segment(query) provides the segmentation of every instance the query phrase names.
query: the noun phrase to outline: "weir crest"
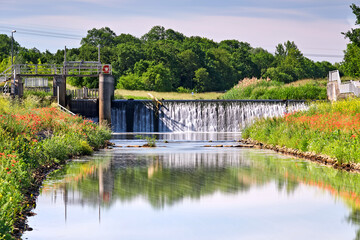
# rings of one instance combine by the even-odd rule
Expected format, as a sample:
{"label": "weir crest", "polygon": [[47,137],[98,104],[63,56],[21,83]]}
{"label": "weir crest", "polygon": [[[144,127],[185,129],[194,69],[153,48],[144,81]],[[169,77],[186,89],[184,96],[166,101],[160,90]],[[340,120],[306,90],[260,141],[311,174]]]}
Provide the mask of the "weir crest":
{"label": "weir crest", "polygon": [[257,119],[262,118],[282,116],[286,113],[308,109],[308,105],[305,101],[281,100],[170,100],[162,101],[163,105],[159,106],[154,105],[152,101],[148,100],[116,100],[112,102],[111,115],[112,128],[113,132],[240,132],[243,128]]}

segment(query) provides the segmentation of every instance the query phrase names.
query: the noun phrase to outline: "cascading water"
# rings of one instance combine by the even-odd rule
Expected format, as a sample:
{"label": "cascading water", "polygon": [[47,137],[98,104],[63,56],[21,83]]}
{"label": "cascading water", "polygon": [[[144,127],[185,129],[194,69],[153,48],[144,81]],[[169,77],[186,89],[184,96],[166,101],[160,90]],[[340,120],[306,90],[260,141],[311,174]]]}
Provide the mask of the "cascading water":
{"label": "cascading water", "polygon": [[252,100],[182,100],[164,101],[162,106],[156,107],[151,101],[119,100],[113,101],[112,112],[112,127],[114,132],[212,132],[239,132],[246,126],[259,118],[282,116],[286,113],[307,109],[308,105],[302,101]]}

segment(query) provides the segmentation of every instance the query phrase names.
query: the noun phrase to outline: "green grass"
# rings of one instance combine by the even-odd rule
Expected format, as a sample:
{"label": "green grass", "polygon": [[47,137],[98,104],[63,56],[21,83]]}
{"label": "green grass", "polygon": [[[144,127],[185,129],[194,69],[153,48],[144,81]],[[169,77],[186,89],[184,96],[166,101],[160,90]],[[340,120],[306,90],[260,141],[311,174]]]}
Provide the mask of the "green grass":
{"label": "green grass", "polygon": [[160,100],[162,99],[169,100],[186,100],[207,99],[218,99],[224,94],[222,93],[215,92],[197,93],[193,93],[195,94],[189,93],[167,92],[156,92],[152,91],[134,90],[116,89],[115,92],[115,98],[118,99],[151,99],[149,95],[147,94],[149,93]]}
{"label": "green grass", "polygon": [[109,129],[105,127],[99,126],[78,116],[71,116],[53,107],[39,107],[39,97],[35,96],[28,96],[25,100],[19,101],[15,99],[0,97],[0,239],[12,239],[11,234],[13,230],[14,224],[18,218],[22,218],[23,211],[32,207],[25,204],[25,195],[30,187],[33,186],[35,180],[33,174],[39,168],[57,163],[63,163],[67,159],[77,155],[91,154],[93,150],[99,148],[111,137],[111,133]]}
{"label": "green grass", "polygon": [[326,89],[326,81],[322,80],[310,80],[312,79],[301,80],[290,84],[286,84],[279,82],[260,79],[247,79],[246,83],[240,81],[240,83],[225,93],[222,97],[222,99],[279,99],[284,100],[288,99],[301,100],[312,100],[319,99],[323,100],[327,98]]}
{"label": "green grass", "polygon": [[253,139],[268,144],[277,145],[300,150],[303,152],[313,152],[319,154],[324,154],[336,159],[340,163],[360,163],[360,99],[350,99],[333,103],[325,102],[313,104],[308,111],[289,114],[282,118],[264,119],[256,122],[244,130],[243,137]]}

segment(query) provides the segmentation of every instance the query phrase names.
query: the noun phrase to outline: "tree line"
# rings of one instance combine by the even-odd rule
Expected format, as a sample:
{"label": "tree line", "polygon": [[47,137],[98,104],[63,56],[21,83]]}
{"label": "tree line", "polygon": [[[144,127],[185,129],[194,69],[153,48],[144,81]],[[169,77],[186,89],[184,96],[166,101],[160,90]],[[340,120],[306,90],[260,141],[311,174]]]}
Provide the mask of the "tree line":
{"label": "tree line", "polygon": [[[108,27],[90,29],[86,36],[82,38],[80,48],[67,49],[67,61],[74,61],[84,60],[89,61],[97,59],[98,50],[97,46],[101,45],[101,63],[112,63],[113,73],[118,88],[163,91],[221,91],[229,89],[241,79],[255,77],[269,78],[276,81],[287,83],[306,78],[325,78],[330,70],[339,69],[342,74],[360,78],[360,65],[359,28],[343,34],[351,40],[345,52],[345,57],[342,63],[332,64],[326,61],[315,62],[305,57],[294,42],[288,41],[276,45],[275,55],[262,48],[254,48],[248,43],[235,40],[227,40],[216,42],[207,38],[196,36],[188,37],[179,32],[159,26],[154,26],[149,32],[139,38],[129,34],[117,35]],[[54,54],[48,51],[42,52],[35,48],[29,49],[23,48],[15,41],[14,48],[16,54],[15,63],[43,63],[62,64],[64,60],[64,50],[59,50]],[[0,38],[0,71],[5,69],[10,63],[11,38],[3,34]],[[85,86],[93,88],[98,86],[98,78],[68,78],[68,82],[75,86]],[[356,24],[359,24],[359,8],[354,3],[351,7],[358,18]]]}

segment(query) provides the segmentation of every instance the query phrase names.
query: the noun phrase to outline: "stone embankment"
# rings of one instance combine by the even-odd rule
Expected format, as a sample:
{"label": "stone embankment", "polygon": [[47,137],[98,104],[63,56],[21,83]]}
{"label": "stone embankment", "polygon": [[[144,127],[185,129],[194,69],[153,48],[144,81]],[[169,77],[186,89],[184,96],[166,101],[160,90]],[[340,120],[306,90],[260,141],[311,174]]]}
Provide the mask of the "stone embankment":
{"label": "stone embankment", "polygon": [[325,165],[333,167],[333,168],[347,171],[360,173],[360,163],[341,163],[339,162],[335,159],[325,155],[318,154],[311,152],[303,152],[297,149],[293,149],[284,147],[271,145],[262,143],[258,141],[251,139],[243,139],[239,141],[243,144],[249,145],[253,145],[253,147],[261,149],[267,149],[275,151],[279,153],[292,156],[301,158]]}

